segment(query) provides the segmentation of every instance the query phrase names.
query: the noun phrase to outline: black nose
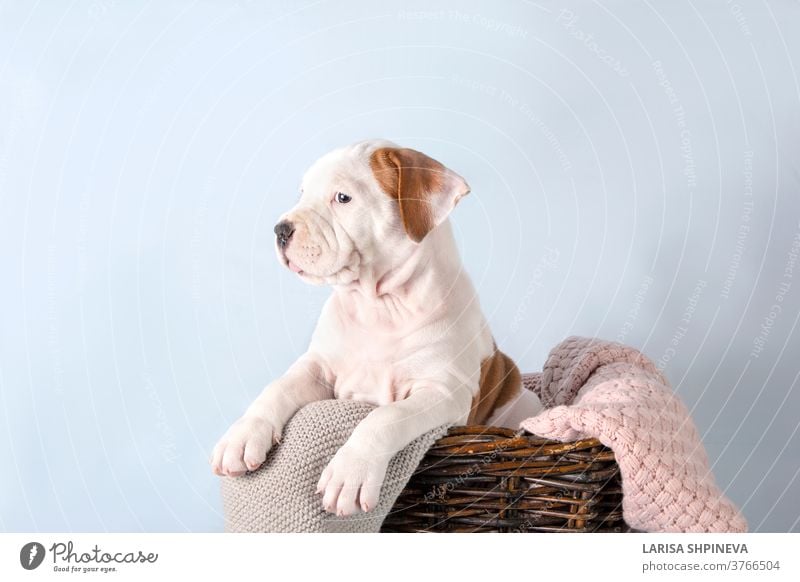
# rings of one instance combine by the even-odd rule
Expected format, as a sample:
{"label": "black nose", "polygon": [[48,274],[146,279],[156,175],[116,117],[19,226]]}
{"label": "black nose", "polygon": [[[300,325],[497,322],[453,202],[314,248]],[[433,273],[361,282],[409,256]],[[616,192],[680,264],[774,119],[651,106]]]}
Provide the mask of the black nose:
{"label": "black nose", "polygon": [[278,244],[281,248],[285,248],[288,244],[294,232],[294,226],[290,221],[283,220],[274,227],[274,232],[276,235]]}

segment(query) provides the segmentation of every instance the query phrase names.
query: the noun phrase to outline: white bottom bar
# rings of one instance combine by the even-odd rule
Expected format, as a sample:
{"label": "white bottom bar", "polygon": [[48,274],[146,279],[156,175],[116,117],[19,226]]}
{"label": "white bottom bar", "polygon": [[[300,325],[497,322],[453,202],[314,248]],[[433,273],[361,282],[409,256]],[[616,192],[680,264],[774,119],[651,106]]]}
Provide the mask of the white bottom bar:
{"label": "white bottom bar", "polygon": [[[217,577],[227,580],[240,575],[268,581],[276,576],[294,576],[321,581],[341,580],[373,582],[384,579],[432,580],[435,576],[450,580],[531,580],[554,574],[565,580],[596,579],[598,575],[628,579],[689,580],[712,577],[737,579],[800,580],[798,549],[800,534],[381,534],[368,535],[348,534],[30,534],[0,534],[0,580],[192,580],[202,581]],[[22,562],[33,564],[41,562],[37,568],[27,571]],[[34,551],[30,542],[40,543]]]}

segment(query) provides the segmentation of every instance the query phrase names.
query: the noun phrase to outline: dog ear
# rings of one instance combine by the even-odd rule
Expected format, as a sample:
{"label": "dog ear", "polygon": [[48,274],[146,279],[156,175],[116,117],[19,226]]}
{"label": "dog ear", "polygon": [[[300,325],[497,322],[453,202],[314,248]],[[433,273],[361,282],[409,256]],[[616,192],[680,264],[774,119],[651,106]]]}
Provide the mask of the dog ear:
{"label": "dog ear", "polygon": [[373,174],[384,192],[398,201],[400,215],[404,228],[411,239],[418,243],[434,228],[444,221],[460,199],[471,190],[462,177],[423,153],[408,148],[380,148],[371,153],[370,164]]}

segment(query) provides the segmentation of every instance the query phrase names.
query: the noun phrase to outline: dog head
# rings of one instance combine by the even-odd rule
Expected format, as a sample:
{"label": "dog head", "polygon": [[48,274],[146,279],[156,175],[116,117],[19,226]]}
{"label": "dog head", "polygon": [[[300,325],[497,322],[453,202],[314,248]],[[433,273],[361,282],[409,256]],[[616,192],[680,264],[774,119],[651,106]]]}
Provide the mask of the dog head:
{"label": "dog head", "polygon": [[334,150],[316,161],[304,175],[301,186],[301,198],[297,205],[281,217],[275,228],[277,254],[282,263],[310,283],[342,285],[357,281],[365,269],[379,270],[399,263],[422,242],[428,234],[445,220],[460,198],[469,193],[469,187],[463,178],[423,153],[381,140],[370,140]]}

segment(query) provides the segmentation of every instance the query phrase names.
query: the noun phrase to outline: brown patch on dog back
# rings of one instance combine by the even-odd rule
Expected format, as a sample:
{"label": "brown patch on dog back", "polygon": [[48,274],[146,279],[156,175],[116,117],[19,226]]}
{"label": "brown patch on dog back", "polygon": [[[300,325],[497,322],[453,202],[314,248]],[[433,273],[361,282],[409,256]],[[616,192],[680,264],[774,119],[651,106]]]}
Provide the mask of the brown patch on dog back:
{"label": "brown patch on dog back", "polygon": [[482,362],[479,384],[479,393],[473,400],[472,407],[466,424],[472,425],[485,423],[497,409],[508,403],[519,394],[521,387],[521,375],[515,363],[495,346],[493,354]]}
{"label": "brown patch on dog back", "polygon": [[370,166],[380,186],[385,193],[398,200],[401,220],[408,235],[416,242],[420,242],[433,228],[435,224],[429,201],[429,195],[442,189],[446,169],[441,163],[418,151],[406,148],[379,148],[370,156]]}

